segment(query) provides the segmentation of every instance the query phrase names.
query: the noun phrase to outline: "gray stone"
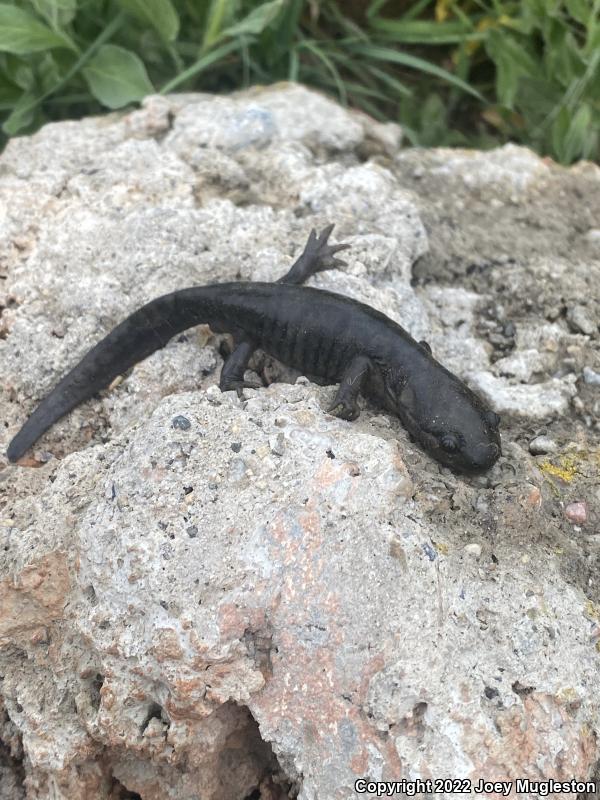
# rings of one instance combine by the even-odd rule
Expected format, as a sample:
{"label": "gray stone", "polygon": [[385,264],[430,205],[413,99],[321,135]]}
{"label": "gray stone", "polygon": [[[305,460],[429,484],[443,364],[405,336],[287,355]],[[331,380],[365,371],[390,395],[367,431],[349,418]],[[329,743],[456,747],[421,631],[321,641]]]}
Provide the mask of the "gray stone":
{"label": "gray stone", "polygon": [[[549,173],[549,167],[531,151],[526,148],[510,144],[491,152],[480,152],[467,150],[439,148],[428,152],[422,162],[427,165],[428,171],[435,175],[457,178],[471,191],[485,191],[498,202],[516,202],[517,198],[522,197],[530,186],[543,179]],[[399,152],[398,161],[414,162],[414,154],[409,151]]]}
{"label": "gray stone", "polygon": [[[98,338],[143,302],[180,287],[229,280],[273,280],[287,270],[313,228],[336,222],[335,239],[349,242],[345,268],[319,274],[310,283],[367,301],[431,344],[434,356],[484,394],[502,417],[503,456],[492,470],[479,478],[452,475],[419,449],[394,416],[363,401],[360,419],[350,424],[326,414],[335,390],[301,379],[244,394],[219,391],[220,340],[204,325],[176,338],[52,428],[18,467],[4,466],[0,478],[0,798],[111,800],[128,790],[147,800],[242,800],[258,789],[266,799],[351,800],[356,778],[483,777],[589,777],[599,760],[598,633],[600,546],[591,535],[598,527],[598,429],[588,424],[596,394],[589,389],[597,341],[573,331],[555,307],[580,307],[596,320],[600,265],[589,237],[571,235],[593,226],[600,171],[585,165],[565,170],[513,145],[493,151],[398,149],[401,134],[301,87],[282,85],[224,96],[190,95],[148,98],[136,112],[47,126],[33,136],[10,141],[0,160],[0,257],[4,276],[0,297],[1,451],[37,402]],[[537,460],[526,449],[542,418],[561,448]],[[287,376],[279,366],[253,363],[262,376]]]}
{"label": "gray stone", "polygon": [[600,386],[600,373],[595,371],[591,367],[585,366],[583,369],[583,378],[585,383],[589,385],[596,386]]}
{"label": "gray stone", "polygon": [[591,319],[586,308],[581,305],[577,305],[568,309],[567,314],[567,320],[574,331],[590,336],[597,332],[598,325]]}
{"label": "gray stone", "polygon": [[549,453],[556,452],[558,448],[556,443],[550,436],[540,435],[531,440],[529,444],[529,451],[534,455],[546,454]]}
{"label": "gray stone", "polygon": [[540,420],[556,414],[560,415],[566,413],[570,401],[576,394],[575,382],[576,378],[572,375],[568,375],[563,379],[552,378],[541,383],[525,384],[510,384],[496,377],[490,371],[481,371],[468,374],[468,378],[473,387],[483,395],[498,413],[508,413],[524,419]]}
{"label": "gray stone", "polygon": [[478,559],[481,557],[482,549],[481,544],[473,542],[465,545],[465,551],[468,555],[474,557],[472,558]]}
{"label": "gray stone", "polygon": [[534,349],[527,349],[525,350],[518,350],[511,355],[500,359],[495,364],[495,370],[497,374],[516,378],[520,381],[529,382],[533,375],[546,372],[551,368],[554,361],[552,354],[542,353]]}

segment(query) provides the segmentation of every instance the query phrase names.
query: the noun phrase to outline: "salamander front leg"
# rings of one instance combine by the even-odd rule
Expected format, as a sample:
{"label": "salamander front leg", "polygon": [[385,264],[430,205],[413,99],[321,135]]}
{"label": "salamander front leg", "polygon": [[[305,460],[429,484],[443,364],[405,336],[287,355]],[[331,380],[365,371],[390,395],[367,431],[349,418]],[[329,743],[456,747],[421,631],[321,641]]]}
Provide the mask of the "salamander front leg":
{"label": "salamander front leg", "polygon": [[356,356],[352,361],[344,373],[339,387],[333,402],[328,411],[341,418],[350,421],[357,419],[360,413],[357,401],[359,395],[372,367],[370,359],[365,356]]}
{"label": "salamander front leg", "polygon": [[255,348],[255,347],[250,341],[243,341],[234,347],[234,349],[225,362],[222,369],[219,384],[221,391],[226,391],[235,390],[241,399],[243,395],[242,389],[247,388],[257,389],[262,388],[261,384],[250,382],[244,380],[244,374],[248,366],[249,360]]}
{"label": "salamander front leg", "polygon": [[335,257],[336,253],[351,246],[347,244],[328,245],[328,240],[334,228],[334,224],[329,224],[318,237],[314,228],[310,233],[307,243],[303,252],[287,273],[276,282],[300,285],[317,272],[345,265],[344,261]]}

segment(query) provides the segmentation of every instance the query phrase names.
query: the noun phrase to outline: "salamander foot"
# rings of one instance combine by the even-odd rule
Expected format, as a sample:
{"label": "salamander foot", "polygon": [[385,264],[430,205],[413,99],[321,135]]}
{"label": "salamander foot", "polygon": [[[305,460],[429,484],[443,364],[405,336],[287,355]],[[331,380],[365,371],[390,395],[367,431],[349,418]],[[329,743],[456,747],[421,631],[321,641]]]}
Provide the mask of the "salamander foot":
{"label": "salamander foot", "polygon": [[339,400],[336,395],[336,398],[332,404],[327,410],[331,414],[347,421],[354,421],[360,416],[360,409],[356,403],[353,404],[347,401]]}
{"label": "salamander foot", "polygon": [[318,272],[338,267],[344,266],[348,263],[334,256],[341,250],[349,248],[350,244],[342,244],[329,245],[328,240],[334,228],[334,224],[329,224],[318,236],[314,228],[311,232],[302,254],[287,273],[277,281],[281,283],[293,283],[299,285]]}
{"label": "salamander foot", "polygon": [[343,243],[332,245],[328,245],[328,240],[334,228],[334,224],[329,224],[321,233],[318,237],[314,228],[310,234],[303,255],[306,258],[312,263],[312,272],[316,272],[325,270],[339,266],[346,266],[347,262],[334,256],[341,250],[348,249],[351,245]]}
{"label": "salamander foot", "polygon": [[230,381],[220,382],[219,387],[222,392],[231,391],[236,391],[237,395],[239,399],[244,399],[243,389],[259,389],[264,388],[262,384],[243,380],[239,381],[235,379]]}

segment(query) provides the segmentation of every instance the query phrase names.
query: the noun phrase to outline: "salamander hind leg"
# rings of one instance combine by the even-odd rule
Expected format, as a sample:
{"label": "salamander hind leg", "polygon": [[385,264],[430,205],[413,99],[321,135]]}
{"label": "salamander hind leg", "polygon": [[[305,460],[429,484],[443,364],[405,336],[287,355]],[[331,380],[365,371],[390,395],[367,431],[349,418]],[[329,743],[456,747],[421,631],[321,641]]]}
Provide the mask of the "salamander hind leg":
{"label": "salamander hind leg", "polygon": [[329,224],[318,237],[314,228],[310,234],[303,252],[287,273],[276,282],[280,283],[295,284],[300,285],[317,272],[346,265],[345,261],[335,257],[336,253],[351,246],[347,244],[328,245],[328,240],[335,225]]}
{"label": "salamander hind leg", "polygon": [[334,400],[328,411],[339,417],[348,421],[354,421],[361,414],[357,403],[358,397],[371,370],[371,360],[365,356],[356,356],[349,365],[344,373]]}
{"label": "salamander hind leg", "polygon": [[262,388],[262,384],[246,381],[244,375],[247,368],[249,360],[255,348],[254,344],[248,341],[244,341],[236,345],[234,349],[223,365],[219,382],[219,386],[222,392],[233,390],[237,392],[239,398],[243,398],[243,388],[250,388],[255,389]]}

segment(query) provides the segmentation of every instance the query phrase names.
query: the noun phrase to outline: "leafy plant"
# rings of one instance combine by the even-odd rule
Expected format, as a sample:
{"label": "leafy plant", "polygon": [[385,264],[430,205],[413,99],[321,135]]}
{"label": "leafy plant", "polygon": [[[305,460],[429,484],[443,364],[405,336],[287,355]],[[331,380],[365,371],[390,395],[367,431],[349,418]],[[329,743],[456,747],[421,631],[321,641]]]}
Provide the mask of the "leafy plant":
{"label": "leafy plant", "polygon": [[600,0],[349,0],[75,0],[0,0],[0,119],[4,137],[34,131],[42,122],[127,107],[150,93],[181,90],[228,91],[255,83],[295,79],[331,93],[344,103],[364,110],[378,118],[399,120],[412,144],[488,146],[510,140],[520,141],[567,164],[580,157],[600,157]]}

